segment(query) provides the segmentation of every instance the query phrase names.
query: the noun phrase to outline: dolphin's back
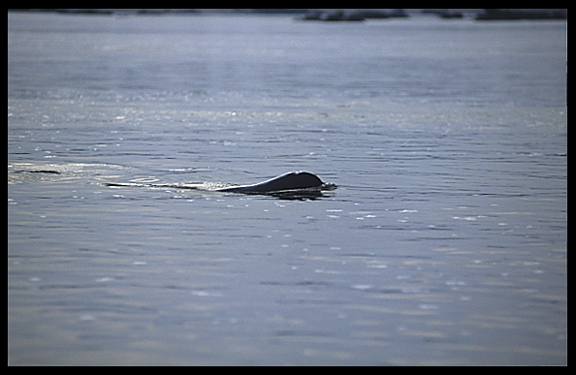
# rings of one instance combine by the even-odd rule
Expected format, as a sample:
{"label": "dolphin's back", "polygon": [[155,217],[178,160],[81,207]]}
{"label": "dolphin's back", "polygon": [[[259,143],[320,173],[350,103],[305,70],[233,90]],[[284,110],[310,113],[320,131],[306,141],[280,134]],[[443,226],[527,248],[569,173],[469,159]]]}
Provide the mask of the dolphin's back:
{"label": "dolphin's back", "polygon": [[308,172],[290,172],[263,182],[251,185],[247,185],[237,186],[220,189],[218,191],[228,192],[251,193],[268,193],[282,191],[302,189],[321,188],[324,184],[318,176]]}

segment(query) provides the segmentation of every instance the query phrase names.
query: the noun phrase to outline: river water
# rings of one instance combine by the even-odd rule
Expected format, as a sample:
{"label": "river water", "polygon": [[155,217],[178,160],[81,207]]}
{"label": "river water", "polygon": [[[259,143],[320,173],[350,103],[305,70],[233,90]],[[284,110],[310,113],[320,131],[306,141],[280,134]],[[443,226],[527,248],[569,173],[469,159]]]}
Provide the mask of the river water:
{"label": "river water", "polygon": [[[90,16],[11,12],[8,16],[8,358],[10,365],[493,365],[566,364],[567,322],[566,204],[567,188],[566,22],[480,22],[419,17],[358,23],[297,22],[286,16]],[[259,182],[291,170],[310,170],[339,188],[313,200],[284,200],[273,197],[162,188],[105,186],[107,182],[172,184],[195,181],[218,181],[243,184]]]}

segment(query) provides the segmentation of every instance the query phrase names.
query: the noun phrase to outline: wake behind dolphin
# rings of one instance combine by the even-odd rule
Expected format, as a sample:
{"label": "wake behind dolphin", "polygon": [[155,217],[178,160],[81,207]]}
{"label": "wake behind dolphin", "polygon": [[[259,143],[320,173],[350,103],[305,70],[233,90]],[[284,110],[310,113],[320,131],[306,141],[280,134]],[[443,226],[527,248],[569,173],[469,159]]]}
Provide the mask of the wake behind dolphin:
{"label": "wake behind dolphin", "polygon": [[312,173],[303,171],[292,171],[259,183],[248,185],[237,185],[222,183],[183,183],[179,184],[133,183],[106,183],[107,186],[120,187],[156,187],[167,188],[190,189],[209,191],[251,194],[270,195],[287,199],[312,199],[318,197],[322,197],[322,190],[332,190],[336,189],[336,185],[331,183],[325,183],[319,177]]}

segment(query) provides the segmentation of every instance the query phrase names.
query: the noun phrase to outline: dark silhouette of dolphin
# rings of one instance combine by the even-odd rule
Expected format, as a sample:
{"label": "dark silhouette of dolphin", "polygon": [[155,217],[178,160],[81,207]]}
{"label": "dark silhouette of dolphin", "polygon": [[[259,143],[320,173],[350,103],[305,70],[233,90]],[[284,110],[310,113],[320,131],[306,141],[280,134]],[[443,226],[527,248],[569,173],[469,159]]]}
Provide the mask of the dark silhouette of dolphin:
{"label": "dark silhouette of dolphin", "polygon": [[337,186],[332,183],[325,183],[317,176],[309,172],[299,171],[292,171],[268,180],[258,183],[250,185],[235,185],[225,184],[227,187],[216,187],[217,183],[185,183],[167,184],[145,183],[105,183],[106,186],[117,187],[141,187],[164,188],[191,189],[207,191],[226,192],[246,194],[250,194],[269,195],[284,199],[297,199],[302,200],[323,197],[322,190],[334,190]]}
{"label": "dark silhouette of dolphin", "polygon": [[266,181],[251,185],[247,185],[235,186],[218,189],[218,191],[225,192],[231,192],[249,194],[264,194],[294,190],[309,189],[320,189],[326,185],[319,177],[311,173],[302,171],[292,171]]}

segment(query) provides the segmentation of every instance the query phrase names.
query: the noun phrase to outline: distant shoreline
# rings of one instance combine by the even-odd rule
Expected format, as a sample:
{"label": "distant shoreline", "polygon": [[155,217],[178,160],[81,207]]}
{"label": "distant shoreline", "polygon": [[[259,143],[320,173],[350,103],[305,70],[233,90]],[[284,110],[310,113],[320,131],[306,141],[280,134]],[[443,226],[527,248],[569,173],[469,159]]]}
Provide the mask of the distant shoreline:
{"label": "distant shoreline", "polygon": [[52,8],[48,9],[36,8],[32,9],[14,8],[7,11],[12,12],[23,12],[52,13],[68,15],[125,16],[135,16],[196,15],[200,16],[205,15],[281,15],[292,16],[302,20],[356,20],[395,18],[402,17],[406,18],[412,15],[425,16],[437,16],[444,19],[458,19],[465,18],[480,21],[546,20],[567,20],[567,9],[406,9],[284,9],[273,8],[269,9],[135,9],[75,9],[56,9]]}

